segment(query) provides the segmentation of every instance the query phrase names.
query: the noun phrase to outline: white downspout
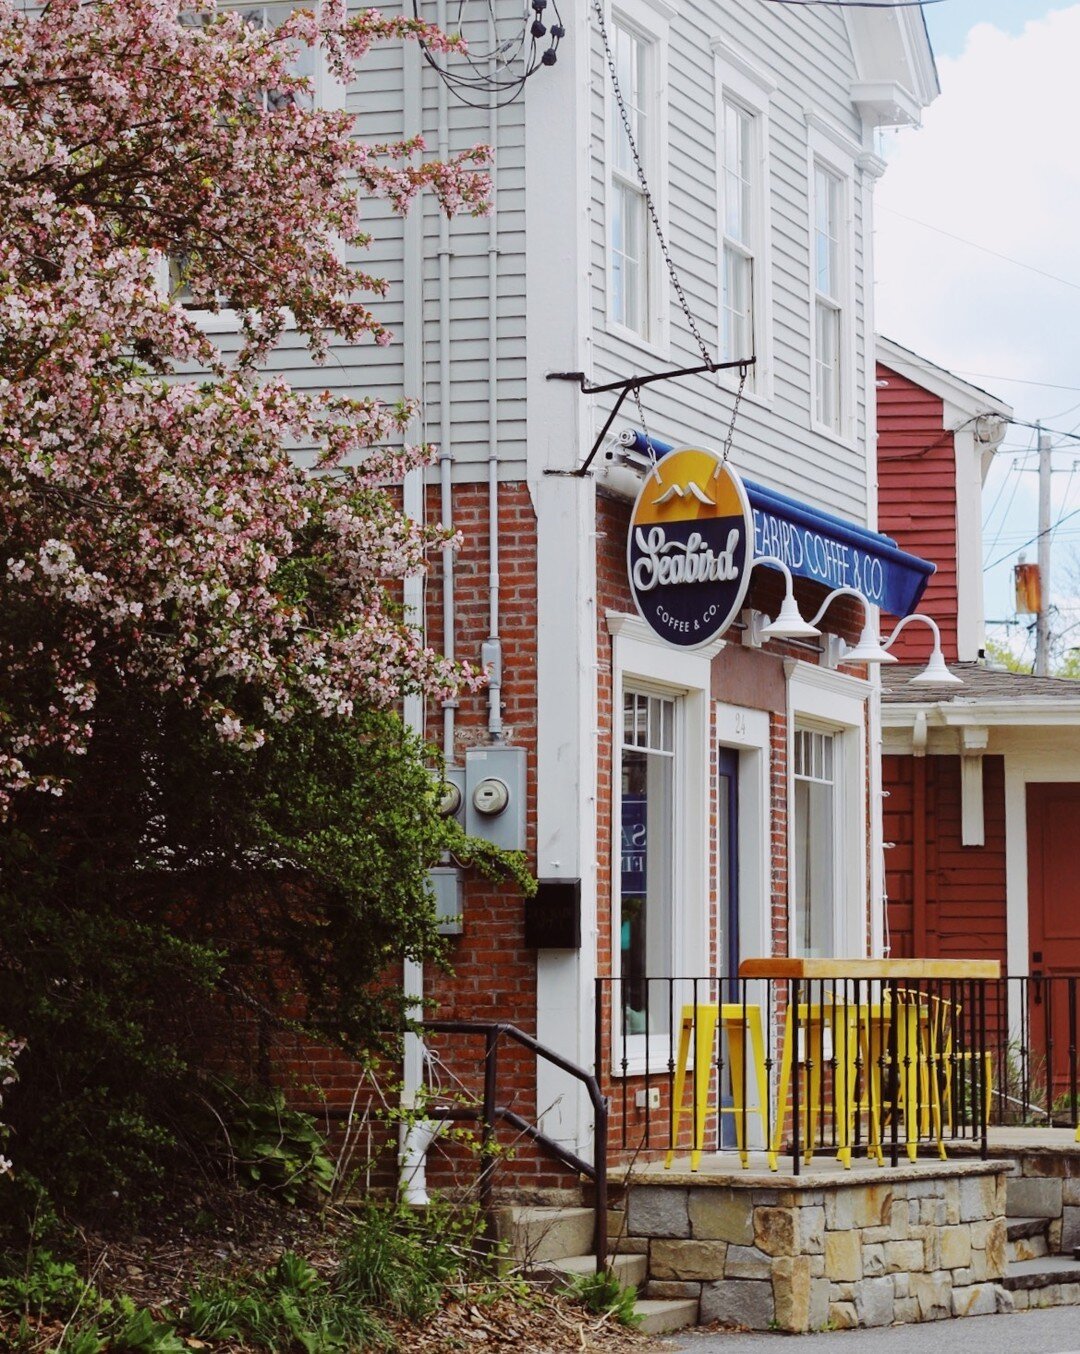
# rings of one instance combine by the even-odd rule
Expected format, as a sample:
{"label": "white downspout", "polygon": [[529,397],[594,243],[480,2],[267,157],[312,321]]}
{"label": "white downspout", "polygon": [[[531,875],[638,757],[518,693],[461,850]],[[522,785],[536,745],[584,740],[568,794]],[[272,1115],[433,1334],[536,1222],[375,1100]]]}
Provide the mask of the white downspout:
{"label": "white downspout", "polygon": [[[489,559],[489,637],[483,647],[482,665],[488,676],[488,733],[491,743],[502,743],[504,736],[502,713],[502,646],[500,636],[500,606],[498,469],[499,453],[498,430],[498,358],[497,333],[498,237],[496,186],[496,167],[491,174],[490,213],[488,219],[488,395],[489,408],[488,429],[488,484],[489,506],[488,537]],[[489,93],[489,144],[494,148],[497,144],[498,129],[497,92],[493,88]]]}
{"label": "white downspout", "polygon": [[[404,376],[408,394],[424,390],[423,349],[423,216],[415,211],[405,219],[405,251],[416,266],[404,268]],[[440,392],[439,461],[442,521],[449,526],[452,517],[450,475],[449,422],[449,224],[444,214],[440,221],[439,254],[440,354]],[[403,1202],[420,1207],[430,1202],[426,1184],[426,1153],[440,1126],[424,1119],[401,1126],[399,1141],[399,1186]],[[409,1034],[404,1041],[401,1107],[407,1113],[416,1108],[424,1086],[425,1045],[419,1036]],[[405,118],[417,120],[411,131],[422,131],[422,85],[420,55],[411,44],[406,47],[403,85]],[[452,659],[454,654],[454,560],[451,546],[442,549],[444,653]],[[407,959],[403,967],[403,990],[411,1015],[423,1014],[423,964]],[[416,470],[405,478],[403,507],[407,515],[424,520],[424,472]],[[404,598],[406,613],[422,626],[424,619],[422,577],[406,579]],[[440,80],[438,88],[438,138],[440,159],[447,159],[449,138],[446,88]],[[443,713],[443,748],[447,762],[453,761],[455,701],[446,702]],[[422,734],[424,730],[423,706],[420,697],[406,698],[404,722]],[[438,22],[445,29],[446,0],[440,0]]]}

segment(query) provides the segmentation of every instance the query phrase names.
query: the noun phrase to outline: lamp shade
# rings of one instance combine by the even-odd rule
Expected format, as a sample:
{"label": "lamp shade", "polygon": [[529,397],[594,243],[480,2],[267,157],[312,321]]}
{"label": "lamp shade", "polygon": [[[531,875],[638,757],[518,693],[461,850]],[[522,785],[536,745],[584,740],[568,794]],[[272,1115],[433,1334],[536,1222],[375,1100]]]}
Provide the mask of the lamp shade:
{"label": "lamp shade", "polygon": [[843,659],[844,663],[894,663],[898,660],[882,646],[879,638],[868,623],[864,628],[855,647],[844,654]]}
{"label": "lamp shade", "polygon": [[762,627],[762,635],[766,638],[806,638],[819,636],[821,632],[818,628],[803,619],[799,611],[793,594],[789,591],[784,597],[778,616]]}
{"label": "lamp shade", "polygon": [[935,646],[926,667],[909,680],[908,685],[922,686],[945,685],[951,686],[964,684],[962,678],[949,671],[945,663],[941,649]]}

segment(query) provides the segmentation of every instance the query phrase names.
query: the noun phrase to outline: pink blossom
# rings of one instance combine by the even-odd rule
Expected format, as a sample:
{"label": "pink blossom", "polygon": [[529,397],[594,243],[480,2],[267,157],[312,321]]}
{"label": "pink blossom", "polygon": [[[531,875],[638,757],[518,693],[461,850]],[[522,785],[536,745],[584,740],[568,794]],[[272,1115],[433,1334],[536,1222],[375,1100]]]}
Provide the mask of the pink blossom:
{"label": "pink blossom", "polygon": [[[363,199],[378,194],[402,211],[426,188],[446,212],[486,210],[488,150],[479,146],[445,163],[424,162],[422,141],[368,147],[356,138],[347,113],[312,109],[291,61],[297,45],[317,45],[343,77],[375,42],[416,39],[444,48],[453,42],[420,21],[368,11],[348,17],[342,0],[329,0],[264,33],[208,0],[60,0],[24,7],[0,0],[0,776],[0,815],[24,789],[62,794],[64,758],[84,752],[94,732],[95,704],[103,677],[177,696],[202,712],[221,738],[252,749],[303,701],[333,719],[419,691],[438,699],[476,677],[433,653],[401,618],[387,587],[420,570],[446,533],[404,519],[386,489],[428,454],[405,444],[413,406],[293,388],[259,369],[291,316],[320,360],[332,335],[351,343],[390,340],[369,301],[385,293],[384,281],[342,263],[338,242],[363,247]],[[169,259],[183,259],[188,293],[211,309],[231,305],[241,317],[240,348],[227,359],[161,281]],[[316,474],[305,471],[289,454],[295,445],[313,449]],[[293,581],[300,568],[312,584],[297,594]]]}

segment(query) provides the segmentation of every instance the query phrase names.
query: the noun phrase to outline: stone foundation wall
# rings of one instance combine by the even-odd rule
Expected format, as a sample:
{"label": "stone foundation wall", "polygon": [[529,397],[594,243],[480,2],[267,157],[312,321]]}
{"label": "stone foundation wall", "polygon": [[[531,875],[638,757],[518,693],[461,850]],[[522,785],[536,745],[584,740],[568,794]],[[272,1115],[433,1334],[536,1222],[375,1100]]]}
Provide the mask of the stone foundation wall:
{"label": "stone foundation wall", "polygon": [[1080,1244],[1080,1155],[1077,1148],[1071,1147],[1063,1151],[1019,1153],[1011,1154],[1013,1168],[1008,1180],[1008,1215],[1015,1217],[1044,1217],[1049,1219],[1048,1238],[1050,1254],[1071,1254]]}
{"label": "stone foundation wall", "polygon": [[998,1286],[1006,1267],[1005,1165],[979,1162],[888,1173],[888,1179],[864,1171],[844,1177],[821,1173],[766,1181],[761,1177],[680,1177],[658,1184],[627,1182],[626,1229],[628,1248],[648,1254],[649,1297],[698,1297],[701,1322],[722,1321],[752,1328],[798,1332],[827,1328],[871,1327],[993,1312],[1011,1307],[1010,1298]]}

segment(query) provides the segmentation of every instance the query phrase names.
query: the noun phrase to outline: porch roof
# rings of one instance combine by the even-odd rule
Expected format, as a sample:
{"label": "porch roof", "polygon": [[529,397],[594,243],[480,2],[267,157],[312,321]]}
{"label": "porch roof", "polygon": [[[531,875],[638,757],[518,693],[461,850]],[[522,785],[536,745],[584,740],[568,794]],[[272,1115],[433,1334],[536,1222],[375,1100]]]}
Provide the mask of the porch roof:
{"label": "porch roof", "polygon": [[934,723],[996,725],[1080,724],[1080,680],[1037,676],[991,668],[980,662],[950,662],[950,670],[963,679],[963,687],[934,689],[909,685],[911,676],[922,668],[920,664],[882,665],[881,674],[883,724],[895,727],[909,726],[921,712]]}

